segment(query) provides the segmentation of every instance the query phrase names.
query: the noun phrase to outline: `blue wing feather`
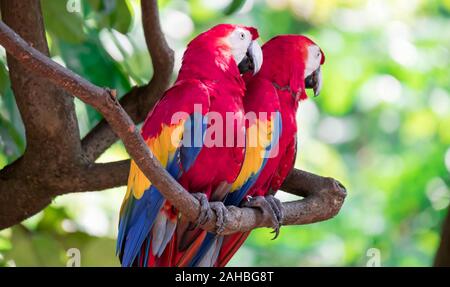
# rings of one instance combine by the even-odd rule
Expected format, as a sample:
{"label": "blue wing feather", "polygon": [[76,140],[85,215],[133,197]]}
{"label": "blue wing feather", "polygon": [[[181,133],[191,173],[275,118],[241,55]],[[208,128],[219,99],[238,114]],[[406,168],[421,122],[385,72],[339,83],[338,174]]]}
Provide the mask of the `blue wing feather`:
{"label": "blue wing feather", "polygon": [[[147,262],[149,248],[147,247],[144,254],[141,254],[141,247],[147,237],[149,246],[150,240],[149,235],[158,214],[165,201],[163,197],[156,187],[152,185],[144,193],[140,199],[135,199],[131,194],[125,206],[125,211],[119,223],[119,230],[116,253],[122,256],[122,266],[131,266],[136,258],[143,255]],[[184,127],[182,144],[169,159],[165,169],[176,179],[180,178],[183,172],[188,171],[193,165],[201,150],[203,141],[206,131],[206,117],[199,114],[193,113],[186,122]],[[196,138],[198,134],[202,134],[200,144]],[[190,139],[185,145],[184,138]]]}
{"label": "blue wing feather", "polygon": [[[228,194],[224,201],[225,206],[233,205],[237,206],[240,204],[244,197],[256,181],[260,173],[264,168],[266,164],[270,154],[273,148],[278,144],[282,131],[282,126],[281,115],[278,111],[275,113],[274,124],[275,128],[272,135],[271,141],[266,148],[263,162],[258,172],[250,176],[248,179],[239,189]],[[197,266],[212,246],[216,237],[216,234],[208,232],[206,236],[199,249],[190,262],[188,267],[193,267]],[[220,246],[216,247],[220,249]]]}
{"label": "blue wing feather", "polygon": [[[184,129],[183,145],[180,151],[180,161],[184,171],[187,171],[192,166],[200,152],[202,148],[206,132],[207,124],[207,118],[198,113],[193,113],[185,124]],[[200,137],[196,135],[203,135]]]}
{"label": "blue wing feather", "polygon": [[127,233],[122,260],[122,265],[128,267],[132,265],[134,260],[140,251],[142,244],[147,237],[153,225],[157,215],[161,208],[164,202],[164,198],[154,186],[152,186],[147,190],[145,192],[141,199],[135,201],[135,202],[131,216],[130,228]]}

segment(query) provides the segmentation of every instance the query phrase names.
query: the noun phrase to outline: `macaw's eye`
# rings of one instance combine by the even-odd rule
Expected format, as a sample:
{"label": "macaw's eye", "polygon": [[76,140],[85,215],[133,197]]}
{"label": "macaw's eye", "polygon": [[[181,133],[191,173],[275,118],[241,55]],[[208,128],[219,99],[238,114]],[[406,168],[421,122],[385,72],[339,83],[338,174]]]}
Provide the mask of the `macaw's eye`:
{"label": "macaw's eye", "polygon": [[241,32],[240,32],[239,36],[241,40],[244,40],[245,38],[245,33]]}

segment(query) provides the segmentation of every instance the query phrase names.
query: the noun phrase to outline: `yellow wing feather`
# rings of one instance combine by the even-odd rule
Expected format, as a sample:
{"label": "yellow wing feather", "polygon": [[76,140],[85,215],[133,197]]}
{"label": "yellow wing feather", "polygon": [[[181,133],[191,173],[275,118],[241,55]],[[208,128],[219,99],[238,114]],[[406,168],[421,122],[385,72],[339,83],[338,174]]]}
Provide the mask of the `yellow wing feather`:
{"label": "yellow wing feather", "polygon": [[273,125],[270,120],[264,119],[260,120],[256,120],[254,124],[249,127],[246,132],[246,145],[244,161],[240,172],[238,176],[234,182],[231,188],[231,192],[237,190],[244,185],[247,180],[253,175],[257,173],[262,167],[265,157],[266,149],[270,144],[273,132]]}
{"label": "yellow wing feather", "polygon": [[[184,120],[181,120],[178,124],[168,125],[163,125],[160,134],[157,136],[146,140],[147,145],[163,167],[167,167],[168,163],[172,158],[175,152],[180,145],[184,129]],[[146,190],[150,187],[151,183],[132,159],[128,181],[127,190],[124,201],[128,199],[131,194],[137,199],[141,198]]]}

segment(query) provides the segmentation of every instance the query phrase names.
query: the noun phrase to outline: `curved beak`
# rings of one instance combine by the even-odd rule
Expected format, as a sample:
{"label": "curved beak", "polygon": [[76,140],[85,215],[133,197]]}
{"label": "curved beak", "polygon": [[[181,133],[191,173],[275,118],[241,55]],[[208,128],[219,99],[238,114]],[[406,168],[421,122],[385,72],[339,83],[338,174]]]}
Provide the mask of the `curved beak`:
{"label": "curved beak", "polygon": [[322,77],[321,68],[319,67],[319,68],[305,78],[305,88],[312,88],[314,92],[314,95],[315,97],[319,95],[322,87]]}
{"label": "curved beak", "polygon": [[263,59],[263,54],[260,46],[256,40],[253,40],[249,46],[248,48],[245,56],[242,60],[238,65],[239,70],[241,74],[242,74],[248,71],[253,71],[253,75],[255,75],[260,69],[262,65]]}

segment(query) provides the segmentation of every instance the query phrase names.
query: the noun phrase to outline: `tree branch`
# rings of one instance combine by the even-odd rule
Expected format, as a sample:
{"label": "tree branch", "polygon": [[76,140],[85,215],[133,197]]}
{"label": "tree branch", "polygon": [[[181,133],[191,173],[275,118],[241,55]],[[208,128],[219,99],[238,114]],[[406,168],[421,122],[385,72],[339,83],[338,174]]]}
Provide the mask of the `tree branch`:
{"label": "tree branch", "polygon": [[[0,21],[0,44],[15,58],[32,73],[39,74],[58,86],[95,108],[105,117],[112,129],[123,142],[127,151],[142,171],[162,194],[168,200],[190,221],[196,221],[200,211],[200,203],[190,194],[173,178],[163,169],[158,160],[154,157],[130,118],[118,102],[114,91],[97,87],[83,78],[53,61],[29,45],[18,35],[5,24]],[[310,223],[334,216],[342,205],[345,193],[338,188],[332,192],[319,192],[305,199],[284,204],[286,211],[284,221],[285,225]],[[258,227],[271,226],[269,218],[256,209],[229,207],[229,211],[231,220],[226,224],[225,234],[241,231],[247,231]],[[211,218],[202,228],[211,231],[215,230],[216,218],[214,213],[210,208]]]}
{"label": "tree branch", "polygon": [[[80,182],[85,180],[86,186],[76,185],[78,191],[86,191],[99,190],[123,186],[127,184],[130,165],[130,160],[124,160],[120,161],[100,164],[95,164],[95,172],[89,172],[80,174]],[[302,197],[308,197],[316,193],[327,191],[331,192],[338,188],[345,192],[345,188],[341,183],[334,179],[329,177],[323,177],[318,175],[294,168],[288,175],[281,187],[282,190],[288,193]],[[63,192],[60,194],[72,193],[71,189]],[[89,188],[90,184],[94,185],[98,188]],[[104,177],[103,173],[107,173],[108,175]],[[99,180],[100,182],[95,182]]]}
{"label": "tree branch", "polygon": [[[286,213],[283,223],[285,225],[295,225],[308,224],[329,219],[335,216],[339,211],[346,196],[346,190],[340,183],[332,178],[319,176],[302,170],[293,169],[285,180],[281,189],[286,192],[303,197],[305,199],[297,201],[285,203]],[[118,162],[103,164],[103,167],[99,167],[98,174],[90,173],[81,176],[88,178],[86,186],[88,187],[92,184],[97,184],[98,189],[115,187],[126,185],[130,161],[124,160]],[[246,208],[242,208],[228,207],[232,211],[230,216],[231,220],[227,229],[226,233],[232,233],[236,231],[246,231],[254,229],[256,227],[267,226],[271,224],[270,218],[266,217],[257,210]],[[103,178],[103,172],[109,172],[111,176],[107,176],[99,183],[95,182],[97,177]],[[80,191],[84,191],[82,187]]]}
{"label": "tree branch", "polygon": [[441,239],[439,247],[435,256],[434,262],[434,266],[437,267],[450,267],[450,209],[449,209],[445,220],[442,226]]}
{"label": "tree branch", "polygon": [[[83,164],[78,126],[72,97],[40,75],[30,73],[15,58],[8,54],[7,59],[12,88],[26,130],[26,149],[24,154],[16,161],[2,170],[0,174],[0,227],[5,225],[14,224],[38,212],[51,203],[52,195],[51,187],[57,182],[58,174],[65,173],[77,166]],[[2,19],[17,31],[27,42],[45,55],[49,55],[40,3],[40,1],[30,0],[17,1],[11,0],[0,0]]]}
{"label": "tree branch", "polygon": [[[159,22],[159,12],[156,0],[150,1],[141,1],[142,21],[145,38],[153,66],[153,77],[147,85],[140,87],[135,87],[122,98],[120,102],[133,121],[138,124],[144,120],[148,112],[154,105],[168,86],[170,82],[170,77],[173,70],[174,62],[174,53],[167,44]],[[82,145],[86,156],[89,161],[93,162],[110,146],[118,139],[106,121],[103,120],[87,134],[82,141]]]}
{"label": "tree branch", "polygon": [[130,166],[130,160],[123,160],[121,161],[106,163],[96,163],[72,173],[69,181],[65,180],[65,184],[70,185],[65,188],[62,182],[57,194],[59,195],[76,192],[95,191],[126,185],[128,177],[128,173]]}
{"label": "tree branch", "polygon": [[[80,161],[81,145],[80,146],[78,125],[75,113],[75,109],[72,97],[59,88],[55,86],[39,75],[28,73],[19,62],[8,54],[7,59],[12,87],[25,127],[27,143],[24,159],[31,169],[34,167],[47,170],[58,169],[61,164],[69,162],[75,164]],[[1,0],[0,3],[3,20],[31,45],[48,57],[49,52],[45,34],[44,24],[39,1],[31,0],[18,1],[10,0]],[[41,166],[41,162],[48,162],[45,166]],[[44,145],[53,148],[41,148]]]}

